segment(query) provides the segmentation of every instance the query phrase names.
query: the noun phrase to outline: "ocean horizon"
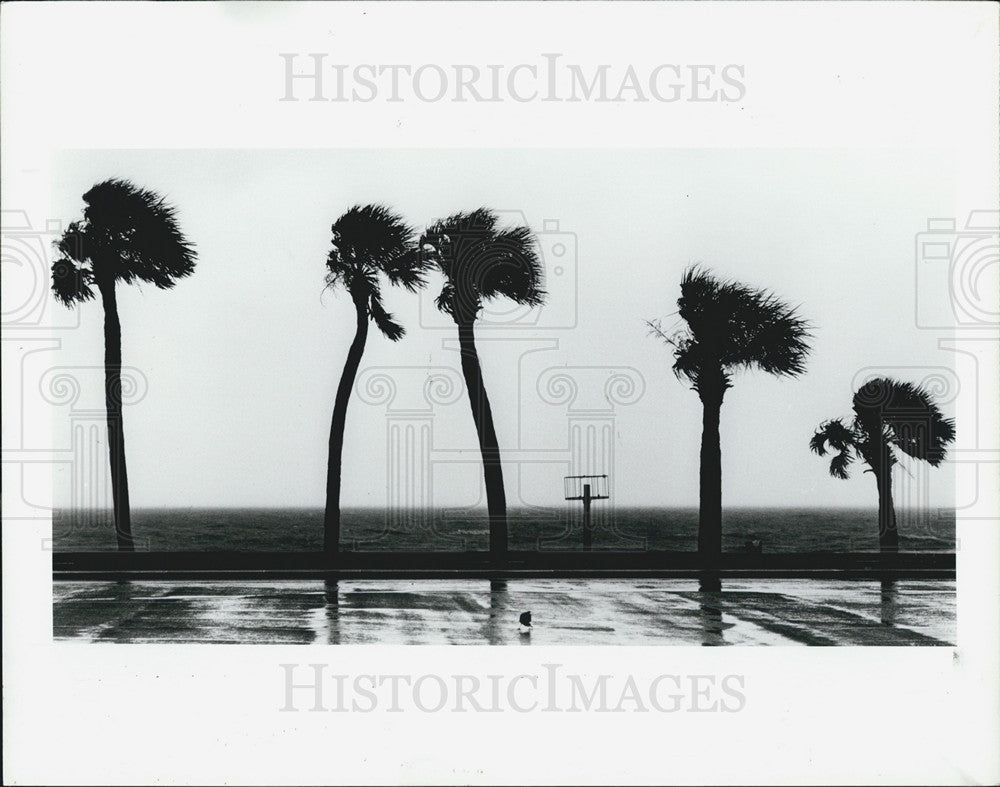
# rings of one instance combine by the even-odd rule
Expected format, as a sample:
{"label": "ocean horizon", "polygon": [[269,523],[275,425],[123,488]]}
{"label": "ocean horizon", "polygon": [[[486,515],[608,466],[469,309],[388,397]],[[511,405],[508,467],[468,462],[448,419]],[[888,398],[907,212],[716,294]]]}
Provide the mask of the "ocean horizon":
{"label": "ocean horizon", "polygon": [[[145,551],[216,551],[303,552],[323,549],[323,507],[192,507],[133,508],[132,523],[137,549]],[[732,507],[723,511],[723,551],[744,552],[748,541],[758,538],[765,553],[830,551],[835,552],[878,551],[877,509],[873,508]],[[361,551],[488,551],[488,524],[486,510],[442,507],[431,511],[352,507],[342,509],[341,549]],[[594,507],[592,518],[595,549],[696,551],[698,512],[697,507]],[[508,511],[509,548],[514,551],[581,549],[581,508],[513,508]],[[57,551],[113,551],[117,548],[111,511],[58,509],[53,513],[53,549]],[[901,551],[946,552],[955,550],[955,515],[953,510],[897,510]]]}

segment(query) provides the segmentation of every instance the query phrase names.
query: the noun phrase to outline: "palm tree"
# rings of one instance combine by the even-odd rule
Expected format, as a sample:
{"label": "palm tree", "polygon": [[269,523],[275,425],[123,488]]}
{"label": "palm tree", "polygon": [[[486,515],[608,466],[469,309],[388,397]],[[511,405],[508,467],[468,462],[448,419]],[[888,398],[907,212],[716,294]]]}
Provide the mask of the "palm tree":
{"label": "palm tree", "polygon": [[542,266],[533,234],[527,226],[500,228],[496,214],[484,207],[469,213],[459,213],[438,221],[428,228],[420,243],[433,249],[434,261],[445,277],[445,283],[436,300],[437,308],[452,317],[458,328],[461,362],[482,458],[490,528],[490,556],[494,567],[502,566],[507,552],[507,528],[506,503],[498,441],[475,342],[474,325],[485,302],[498,297],[505,297],[519,304],[534,306],[544,303],[545,293],[542,288]]}
{"label": "palm tree", "polygon": [[415,231],[386,207],[379,205],[353,206],[332,225],[332,247],[327,258],[326,286],[330,288],[344,287],[353,299],[357,317],[355,337],[349,349],[336,395],[330,430],[324,525],[324,550],[332,563],[338,550],[340,534],[340,501],[343,445],[347,408],[366,343],[369,320],[391,341],[398,341],[406,331],[384,308],[379,277],[383,274],[390,283],[414,292],[424,284],[424,273],[429,264],[415,242]]}
{"label": "palm tree", "polygon": [[69,307],[95,298],[93,287],[100,293],[104,311],[105,372],[105,394],[114,517],[119,551],[135,551],[131,527],[122,409],[121,369],[122,365],[121,327],[116,300],[116,283],[148,282],[162,289],[172,288],[177,280],[193,273],[197,254],[180,230],[174,209],[154,192],[139,187],[126,180],[112,179],[97,184],[82,196],[86,205],[82,220],[72,222],[54,244],[59,254],[52,267],[52,290],[58,300]]}
{"label": "palm tree", "polygon": [[850,464],[857,458],[864,462],[875,477],[879,499],[879,534],[880,550],[884,552],[898,552],[898,535],[892,492],[892,467],[899,462],[897,451],[936,467],[945,459],[947,447],[955,438],[954,420],[944,418],[934,402],[931,393],[921,386],[886,378],[876,378],[864,384],[853,396],[854,418],[846,425],[840,418],[823,422],[810,440],[810,449],[821,457],[829,450],[836,452],[831,459],[829,471],[835,478],[848,479]]}
{"label": "palm tree", "polygon": [[809,324],[798,316],[795,308],[789,307],[769,292],[751,289],[739,283],[720,280],[707,271],[692,266],[683,274],[677,312],[687,328],[669,335],[657,320],[646,322],[652,333],[674,348],[673,371],[678,378],[689,381],[703,403],[703,425],[700,456],[700,495],[698,549],[703,567],[711,569],[717,566],[721,553],[721,475],[720,412],[725,393],[732,386],[734,373],[741,369],[758,368],[776,376],[796,376],[803,373],[809,351]]}

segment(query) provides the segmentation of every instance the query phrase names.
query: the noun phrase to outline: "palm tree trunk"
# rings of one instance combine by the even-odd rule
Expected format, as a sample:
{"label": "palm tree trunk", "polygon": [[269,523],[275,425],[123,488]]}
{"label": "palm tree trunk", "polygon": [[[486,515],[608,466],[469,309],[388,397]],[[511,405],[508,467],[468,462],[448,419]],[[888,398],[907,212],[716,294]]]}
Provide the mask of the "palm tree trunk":
{"label": "palm tree trunk", "polygon": [[879,534],[880,552],[885,553],[893,553],[898,552],[898,533],[892,493],[892,479],[891,466],[887,451],[883,452],[882,469],[875,472],[879,498]]}
{"label": "palm tree trunk", "polygon": [[721,553],[721,529],[722,521],[721,498],[721,467],[720,422],[721,401],[703,400],[703,427],[700,456],[700,496],[698,540],[698,551],[703,569],[717,569],[720,561]]}
{"label": "palm tree trunk", "polygon": [[330,430],[324,525],[324,550],[329,565],[335,565],[340,539],[340,503],[342,456],[347,408],[365,347],[368,328],[368,316],[366,298],[355,296],[354,301],[357,313],[357,324],[355,337],[349,349],[336,395]]}
{"label": "palm tree trunk", "polygon": [[120,319],[118,313],[114,280],[98,284],[104,311],[105,367],[105,398],[114,518],[118,551],[134,551],[134,543],[131,529],[130,510],[122,412],[122,391],[121,374],[122,360]]}
{"label": "palm tree trunk", "polygon": [[483,382],[481,368],[476,348],[472,322],[458,324],[462,371],[468,392],[482,457],[490,527],[490,559],[494,568],[500,568],[505,565],[508,547],[506,504],[499,448],[490,405]]}

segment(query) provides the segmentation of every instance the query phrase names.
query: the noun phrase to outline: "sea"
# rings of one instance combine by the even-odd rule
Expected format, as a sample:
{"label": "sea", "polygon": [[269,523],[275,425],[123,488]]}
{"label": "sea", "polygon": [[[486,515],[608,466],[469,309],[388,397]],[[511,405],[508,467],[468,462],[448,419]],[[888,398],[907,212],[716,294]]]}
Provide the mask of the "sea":
{"label": "sea", "polygon": [[[132,510],[132,525],[137,549],[151,551],[218,551],[303,552],[323,549],[323,508],[187,508],[137,508]],[[723,551],[742,552],[756,539],[765,553],[877,551],[878,545],[877,510],[842,508],[730,508],[723,511]],[[348,508],[342,511],[341,549],[359,551],[475,551],[488,549],[488,520],[484,509],[445,509],[427,511]],[[693,551],[697,549],[697,508],[623,507],[595,507],[592,519],[594,549]],[[559,508],[514,508],[507,512],[510,550],[580,550],[582,534],[580,509]],[[113,551],[117,548],[111,511],[56,510],[53,517],[53,548],[57,551]],[[954,510],[901,510],[897,512],[901,551],[952,552],[956,546]]]}

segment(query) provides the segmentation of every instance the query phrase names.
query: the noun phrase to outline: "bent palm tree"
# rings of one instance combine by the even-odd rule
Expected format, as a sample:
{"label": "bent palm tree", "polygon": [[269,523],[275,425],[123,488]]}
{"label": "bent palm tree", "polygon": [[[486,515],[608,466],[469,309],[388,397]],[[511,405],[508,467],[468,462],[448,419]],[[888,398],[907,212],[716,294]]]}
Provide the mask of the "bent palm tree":
{"label": "bent palm tree", "polygon": [[544,303],[545,294],[542,288],[542,268],[533,234],[528,227],[499,228],[497,216],[490,210],[482,208],[469,213],[459,213],[438,221],[428,228],[420,243],[434,248],[434,260],[445,277],[445,283],[436,301],[437,308],[452,317],[458,328],[462,370],[468,392],[482,459],[490,528],[490,553],[493,566],[502,566],[507,550],[507,526],[505,494],[498,441],[475,342],[474,325],[485,301],[503,296],[519,304],[534,306]]}
{"label": "bent palm tree", "polygon": [[416,232],[387,208],[379,205],[353,206],[332,225],[332,248],[327,259],[326,286],[332,288],[343,286],[351,296],[357,312],[356,333],[348,353],[336,395],[330,430],[324,525],[324,550],[331,561],[338,551],[340,532],[340,503],[342,456],[347,408],[366,342],[369,320],[390,340],[398,341],[406,331],[383,306],[379,275],[385,275],[390,283],[414,291],[424,284],[423,274],[428,266],[414,241]]}
{"label": "bent palm tree", "polygon": [[955,438],[954,421],[944,417],[934,402],[930,393],[923,387],[887,378],[876,378],[863,385],[853,396],[854,419],[847,425],[840,418],[823,422],[810,440],[810,449],[820,456],[825,456],[829,450],[836,452],[831,459],[829,471],[835,478],[848,479],[850,464],[857,458],[864,462],[875,477],[879,499],[879,539],[881,552],[894,552],[898,550],[898,534],[892,492],[892,467],[898,463],[897,451],[936,467],[945,459],[947,447]]}
{"label": "bent palm tree", "polygon": [[674,348],[674,372],[677,377],[691,382],[703,405],[703,426],[700,456],[700,493],[698,549],[704,568],[715,568],[721,554],[721,472],[720,413],[725,393],[733,385],[733,374],[740,369],[758,368],[776,376],[796,376],[803,373],[808,352],[809,324],[797,315],[797,310],[788,306],[767,291],[754,290],[736,282],[722,281],[696,267],[687,270],[682,279],[677,313],[687,324],[687,329],[669,335],[657,320],[646,322],[652,333]]}
{"label": "bent palm tree", "polygon": [[59,256],[52,265],[52,290],[58,300],[69,307],[95,298],[92,287],[96,286],[104,307],[105,393],[114,517],[119,551],[133,551],[123,423],[121,370],[122,364],[121,328],[116,299],[116,282],[131,283],[137,279],[165,289],[173,287],[176,280],[193,273],[197,254],[179,229],[174,210],[156,193],[140,188],[125,180],[111,179],[97,184],[82,196],[87,206],[82,220],[72,222],[55,244]]}

